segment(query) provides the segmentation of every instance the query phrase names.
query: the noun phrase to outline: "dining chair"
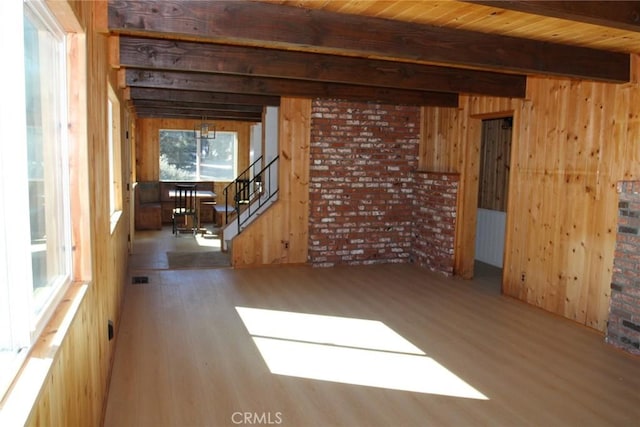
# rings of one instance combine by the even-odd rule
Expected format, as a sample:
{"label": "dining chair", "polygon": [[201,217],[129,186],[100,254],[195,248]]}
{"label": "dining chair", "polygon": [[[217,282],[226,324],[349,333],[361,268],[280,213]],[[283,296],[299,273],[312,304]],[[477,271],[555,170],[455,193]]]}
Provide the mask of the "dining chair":
{"label": "dining chair", "polygon": [[195,234],[197,231],[197,212],[196,185],[190,184],[176,184],[174,192],[174,207],[172,211],[173,234],[177,235],[179,231],[177,220],[182,219],[185,227],[189,226],[188,218],[191,218],[191,231]]}

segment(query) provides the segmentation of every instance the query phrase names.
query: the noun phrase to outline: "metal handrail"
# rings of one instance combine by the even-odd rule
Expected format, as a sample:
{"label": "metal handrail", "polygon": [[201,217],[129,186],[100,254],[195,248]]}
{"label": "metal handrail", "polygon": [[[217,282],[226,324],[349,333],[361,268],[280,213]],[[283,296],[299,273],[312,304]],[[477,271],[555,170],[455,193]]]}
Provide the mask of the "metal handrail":
{"label": "metal handrail", "polygon": [[[276,182],[275,191],[271,189],[272,177],[272,172],[273,168],[277,168],[277,163],[280,157],[278,155],[271,161],[260,171],[252,178],[247,181],[242,181],[235,187],[240,190],[235,195],[235,204],[237,219],[238,235],[241,231],[241,226],[247,222],[250,218],[258,212],[262,206],[278,193],[279,187]],[[248,196],[248,199],[242,199],[243,204],[238,194]],[[248,211],[248,213],[243,219],[241,214]],[[241,211],[240,206],[247,206]]]}
{"label": "metal handrail", "polygon": [[[262,161],[262,156],[261,156],[253,162],[244,170],[237,175],[237,177],[224,188],[223,191],[225,202],[225,207],[230,206],[228,202],[229,202],[228,198],[229,188],[232,186],[237,186],[236,182],[240,179],[246,179],[245,176],[249,174],[252,169],[258,163]],[[225,224],[228,223],[229,210],[225,208]]]}

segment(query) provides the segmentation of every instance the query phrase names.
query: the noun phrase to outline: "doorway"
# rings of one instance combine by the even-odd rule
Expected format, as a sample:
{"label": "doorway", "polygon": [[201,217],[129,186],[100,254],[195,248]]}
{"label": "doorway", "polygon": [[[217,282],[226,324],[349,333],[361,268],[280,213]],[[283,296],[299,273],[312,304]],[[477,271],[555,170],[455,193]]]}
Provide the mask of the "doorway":
{"label": "doorway", "polygon": [[475,272],[485,276],[497,276],[501,283],[504,253],[510,162],[513,122],[513,116],[482,120],[482,133],[480,151],[480,162],[476,229],[475,250]]}

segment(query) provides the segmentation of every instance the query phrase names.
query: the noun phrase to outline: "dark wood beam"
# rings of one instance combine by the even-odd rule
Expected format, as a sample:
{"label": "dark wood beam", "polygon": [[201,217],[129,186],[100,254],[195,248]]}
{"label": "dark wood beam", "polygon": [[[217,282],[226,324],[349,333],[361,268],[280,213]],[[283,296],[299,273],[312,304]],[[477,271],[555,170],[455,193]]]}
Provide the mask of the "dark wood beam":
{"label": "dark wood beam", "polygon": [[208,120],[230,120],[256,122],[260,122],[262,119],[262,114],[237,112],[227,112],[221,111],[217,112],[213,112],[206,110],[199,111],[197,110],[173,108],[173,109],[162,108],[144,107],[140,108],[136,107],[135,110],[137,117],[144,118],[188,118],[199,119],[206,115]]}
{"label": "dark wood beam", "polygon": [[181,90],[162,89],[138,87],[132,87],[128,89],[129,98],[133,100],[161,100],[173,102],[188,102],[218,104],[252,105],[273,106],[280,106],[280,96],[271,96],[239,94],[219,92],[213,92]]}
{"label": "dark wood beam", "polygon": [[230,44],[250,45],[291,50],[302,50],[333,54],[419,62],[458,67],[500,70],[528,74],[550,75],[615,82],[628,82],[630,78],[630,57],[625,54],[504,36],[368,17],[257,2],[233,1],[194,1],[110,0],[108,10],[110,30],[121,34],[160,35],[167,37],[193,39]]}
{"label": "dark wood beam", "polygon": [[636,1],[547,1],[468,1],[470,2],[510,10],[586,23],[636,32],[640,31],[640,2]]}
{"label": "dark wood beam", "polygon": [[356,84],[405,89],[450,92],[521,98],[526,94],[526,76],[401,62],[397,62],[331,55],[195,42],[120,36],[120,66],[128,67],[167,70],[213,72],[226,74],[310,80],[337,83]]}
{"label": "dark wood beam", "polygon": [[242,112],[247,113],[262,114],[263,106],[244,105],[232,104],[220,104],[198,103],[180,101],[182,102],[155,100],[134,100],[134,104],[136,108],[153,108],[174,109],[191,110],[217,112]]}
{"label": "dark wood beam", "polygon": [[126,85],[132,87],[140,87],[181,90],[222,91],[235,93],[256,95],[333,98],[401,104],[452,107],[458,107],[458,98],[456,94],[363,86],[270,78],[222,75],[207,73],[197,73],[127,69],[125,75]]}

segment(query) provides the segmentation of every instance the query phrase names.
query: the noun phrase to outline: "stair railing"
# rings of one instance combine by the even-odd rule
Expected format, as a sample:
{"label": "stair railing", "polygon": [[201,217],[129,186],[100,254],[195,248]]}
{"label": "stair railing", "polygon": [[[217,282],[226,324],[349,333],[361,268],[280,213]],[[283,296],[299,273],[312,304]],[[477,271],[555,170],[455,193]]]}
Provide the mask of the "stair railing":
{"label": "stair railing", "polygon": [[[250,180],[252,175],[255,176],[255,173],[252,174],[251,172],[256,170],[258,165],[262,160],[262,156],[261,156],[253,162],[244,170],[237,175],[236,179],[227,185],[223,190],[224,197],[225,203],[225,207],[230,206],[229,201],[229,191],[231,187],[236,187],[233,189],[237,191],[237,180]],[[229,212],[228,208],[225,208],[225,219],[224,224],[228,223],[229,216],[233,211]],[[238,193],[234,193],[234,196]],[[235,208],[235,202],[234,205]]]}
{"label": "stair railing", "polygon": [[[231,183],[223,190],[225,198],[225,205],[229,207],[229,189],[233,186],[235,191],[234,196],[234,204],[238,233],[241,233],[241,226],[248,222],[260,209],[264,205],[277,194],[278,190],[277,181],[273,179],[277,177],[278,163],[279,157],[277,156],[263,168],[251,176],[250,172],[260,159],[256,160]],[[230,212],[225,209],[225,223],[227,223]]]}

